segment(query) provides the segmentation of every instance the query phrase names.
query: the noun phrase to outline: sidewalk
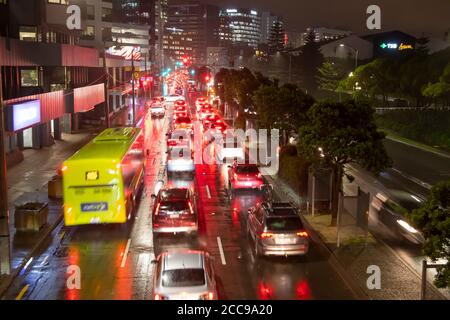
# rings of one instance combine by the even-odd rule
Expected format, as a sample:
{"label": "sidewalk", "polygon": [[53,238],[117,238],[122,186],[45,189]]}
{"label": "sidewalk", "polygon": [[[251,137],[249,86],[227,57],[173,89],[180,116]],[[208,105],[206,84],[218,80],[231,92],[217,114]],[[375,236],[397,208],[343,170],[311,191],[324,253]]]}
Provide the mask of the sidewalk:
{"label": "sidewalk", "polygon": [[[57,141],[52,146],[37,150],[24,150],[24,161],[7,170],[8,190],[9,216],[10,246],[11,258],[11,275],[0,278],[0,296],[30,259],[42,243],[51,233],[55,229],[62,219],[62,201],[55,199],[49,199],[47,193],[47,185],[49,180],[56,175],[56,169],[61,163],[88,142],[95,135],[91,133],[80,133],[76,134],[62,134],[62,141]],[[15,206],[27,203],[28,202],[37,202],[48,203],[49,212],[48,213],[47,224],[38,232],[16,232],[14,225],[14,218]]]}
{"label": "sidewalk", "polygon": [[[308,214],[303,214],[302,216],[309,232],[316,234],[319,238],[326,246],[331,255],[337,260],[339,269],[346,273],[343,278],[351,279],[352,284],[356,290],[361,291],[370,299],[379,300],[420,300],[421,281],[420,277],[407,263],[400,259],[393,253],[391,249],[368,233],[367,241],[356,241],[349,236],[347,240],[338,249],[336,246],[336,228],[329,226],[331,219],[330,215],[324,216],[317,215],[314,217]],[[277,194],[283,201],[287,201],[298,205],[300,200],[298,195],[285,183],[275,177],[267,177],[270,183],[272,183]],[[367,268],[373,265],[378,266],[381,271],[381,289],[370,290],[367,286],[368,279],[371,274],[367,273]],[[445,298],[432,284],[427,283],[427,299],[432,300],[444,300]]]}

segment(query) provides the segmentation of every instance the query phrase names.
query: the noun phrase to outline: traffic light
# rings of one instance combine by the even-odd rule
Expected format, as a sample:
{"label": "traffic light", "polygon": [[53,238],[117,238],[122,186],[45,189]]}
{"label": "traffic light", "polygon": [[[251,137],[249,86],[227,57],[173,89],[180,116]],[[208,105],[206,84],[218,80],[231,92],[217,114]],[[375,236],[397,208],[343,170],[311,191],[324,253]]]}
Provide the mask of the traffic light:
{"label": "traffic light", "polygon": [[205,76],[205,80],[207,83],[210,79],[210,76],[208,75]]}
{"label": "traffic light", "polygon": [[189,65],[190,59],[188,56],[184,56],[182,59],[182,61],[185,66]]}

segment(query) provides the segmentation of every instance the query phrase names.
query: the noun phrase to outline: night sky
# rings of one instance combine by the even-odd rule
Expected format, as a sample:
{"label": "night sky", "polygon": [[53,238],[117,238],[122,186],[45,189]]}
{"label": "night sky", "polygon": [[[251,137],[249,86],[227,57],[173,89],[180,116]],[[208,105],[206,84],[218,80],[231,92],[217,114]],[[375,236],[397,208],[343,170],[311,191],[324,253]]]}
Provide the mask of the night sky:
{"label": "night sky", "polygon": [[287,31],[302,31],[308,26],[340,27],[364,34],[370,32],[366,27],[366,9],[368,5],[375,4],[381,6],[382,18],[382,32],[397,29],[418,36],[422,35],[436,37],[442,37],[445,31],[450,29],[450,0],[240,0],[203,0],[204,2],[227,7],[251,7],[259,9],[267,9],[285,18]]}

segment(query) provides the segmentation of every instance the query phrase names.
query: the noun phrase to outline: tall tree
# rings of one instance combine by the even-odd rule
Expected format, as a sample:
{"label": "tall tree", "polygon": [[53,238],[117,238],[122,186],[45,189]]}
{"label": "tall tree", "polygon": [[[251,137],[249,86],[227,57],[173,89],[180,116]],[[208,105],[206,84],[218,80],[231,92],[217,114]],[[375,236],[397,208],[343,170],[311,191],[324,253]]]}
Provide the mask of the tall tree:
{"label": "tall tree", "polygon": [[349,63],[349,59],[333,59],[327,58],[324,62],[320,68],[318,69],[318,73],[317,77],[319,88],[323,90],[331,91],[335,91],[339,88],[339,83],[346,77],[347,77],[350,71],[353,67],[353,62]]}
{"label": "tall tree", "polygon": [[342,179],[345,174],[344,169],[345,165],[355,163],[374,173],[378,173],[383,169],[390,166],[391,162],[385,150],[382,142],[385,137],[384,133],[378,131],[374,119],[374,110],[368,102],[361,100],[350,100],[342,103],[338,103],[327,101],[315,103],[309,110],[307,114],[308,119],[299,130],[299,138],[298,151],[309,159],[317,166],[324,166],[333,169],[332,202],[332,225],[335,225],[337,216],[339,194],[342,189]]}
{"label": "tall tree", "polygon": [[315,41],[315,36],[313,32],[308,34],[306,39],[306,43],[303,47],[299,56],[299,62],[303,77],[303,86],[310,92],[315,92],[318,86],[317,81],[318,70],[324,61],[323,55],[320,51],[320,44]]}
{"label": "tall tree", "polygon": [[339,84],[339,89],[346,91],[352,91],[355,95],[359,96],[361,95],[374,101],[381,97],[384,104],[387,104],[389,95],[392,94],[398,90],[398,84],[399,80],[398,73],[398,65],[396,60],[392,60],[388,58],[379,58],[367,64],[358,67],[352,77],[348,77]]}
{"label": "tall tree", "polygon": [[409,216],[413,224],[423,233],[425,240],[423,248],[424,254],[429,257],[434,261],[441,259],[445,261],[444,266],[438,268],[435,280],[436,286],[440,288],[450,287],[450,180],[436,184],[431,190],[428,198],[419,209],[414,210]]}
{"label": "tall tree", "polygon": [[[280,87],[273,85],[262,85],[253,93],[253,100],[258,116],[259,123],[262,128],[270,129],[275,128],[280,129],[283,133],[283,137],[287,138],[287,134],[298,129],[306,120],[306,114],[308,110],[314,103],[314,99],[309,95],[295,85],[290,84],[286,84]],[[283,145],[287,142],[285,138]]]}
{"label": "tall tree", "polygon": [[337,68],[333,62],[329,60],[326,60],[319,69],[318,68],[319,73],[317,77],[319,88],[323,90],[331,91],[335,91],[337,88],[339,84],[340,80],[342,80],[337,69]]}
{"label": "tall tree", "polygon": [[268,41],[269,49],[269,54],[275,54],[275,53],[283,51],[285,48],[284,39],[285,33],[281,21],[276,20],[278,21],[275,21],[271,28],[269,37]]}

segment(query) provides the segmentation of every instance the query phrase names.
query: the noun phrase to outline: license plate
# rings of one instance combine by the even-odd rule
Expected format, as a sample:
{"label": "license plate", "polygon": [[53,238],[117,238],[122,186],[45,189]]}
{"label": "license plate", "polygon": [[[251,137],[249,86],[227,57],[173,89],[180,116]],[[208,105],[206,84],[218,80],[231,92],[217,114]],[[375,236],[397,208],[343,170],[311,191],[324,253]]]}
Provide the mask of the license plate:
{"label": "license plate", "polygon": [[285,238],[276,238],[275,241],[276,244],[285,245],[291,244],[295,244],[295,239]]}
{"label": "license plate", "polygon": [[245,186],[251,187],[252,186],[252,182],[245,182],[244,185]]}
{"label": "license plate", "polygon": [[176,214],[174,214],[169,216],[171,217],[169,218],[174,219],[178,219],[180,215]]}
{"label": "license plate", "polygon": [[91,212],[108,211],[108,203],[106,202],[99,202],[97,203],[82,203],[81,206],[81,211],[84,212]]}

